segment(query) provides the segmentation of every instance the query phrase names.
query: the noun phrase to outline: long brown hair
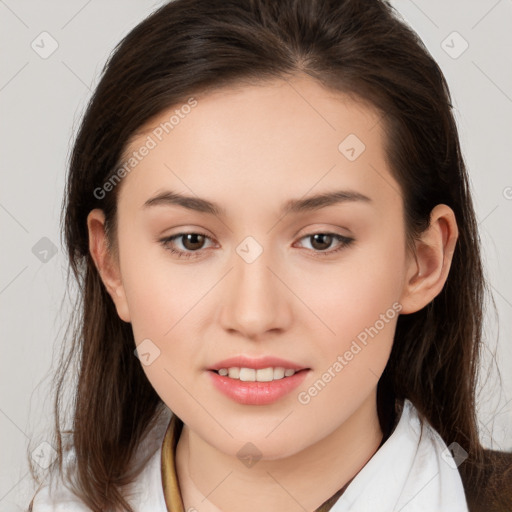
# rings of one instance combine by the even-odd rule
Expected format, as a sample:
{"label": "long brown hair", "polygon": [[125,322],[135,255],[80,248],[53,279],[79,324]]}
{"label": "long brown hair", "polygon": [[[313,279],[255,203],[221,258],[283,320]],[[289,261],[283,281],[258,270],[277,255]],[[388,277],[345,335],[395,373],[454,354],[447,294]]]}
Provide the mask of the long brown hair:
{"label": "long brown hair", "polygon": [[[102,208],[105,213],[110,235],[114,240],[118,186],[106,194],[95,194],[120,166],[129,140],[142,126],[158,114],[196,94],[237,84],[259,82],[306,73],[327,88],[365,100],[380,112],[389,165],[402,190],[409,242],[415,239],[429,224],[429,213],[437,204],[444,203],[454,210],[460,232],[451,269],[443,291],[428,306],[413,314],[400,316],[389,362],[379,382],[379,409],[385,400],[409,398],[449,445],[456,441],[469,455],[459,468],[471,510],[512,510],[512,489],[497,481],[503,470],[491,477],[490,457],[511,469],[507,454],[486,454],[479,440],[475,399],[482,338],[483,301],[486,288],[481,261],[477,226],[448,87],[442,72],[416,34],[400,18],[386,1],[372,0],[175,0],[158,9],[130,32],[112,53],[84,116],[71,155],[64,208],[63,227],[71,269],[80,289],[76,315],[71,321],[72,342],[63,353],[61,369],[55,381],[55,443],[58,453],[58,470],[62,472],[64,448],[61,408],[66,375],[74,369],[78,372],[74,390],[71,441],[76,453],[76,476],[72,484],[75,493],[93,510],[132,510],[123,497],[123,487],[133,480],[142,467],[132,468],[131,461],[138,444],[163,410],[163,403],[147,379],[135,354],[132,327],[119,318],[89,253],[86,217],[93,208]],[[486,488],[486,497],[477,491]]]}

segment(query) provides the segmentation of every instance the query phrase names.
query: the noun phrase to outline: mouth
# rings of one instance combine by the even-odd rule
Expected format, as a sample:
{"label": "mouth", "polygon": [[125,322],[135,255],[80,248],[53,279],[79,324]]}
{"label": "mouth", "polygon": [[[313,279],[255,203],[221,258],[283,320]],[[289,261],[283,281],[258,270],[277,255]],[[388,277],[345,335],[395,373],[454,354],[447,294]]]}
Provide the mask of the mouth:
{"label": "mouth", "polygon": [[299,363],[272,356],[265,356],[256,358],[243,355],[239,355],[218,362],[207,369],[216,373],[220,376],[235,380],[239,380],[243,382],[269,382],[289,378],[297,373],[312,369]]}
{"label": "mouth", "polygon": [[283,366],[261,368],[239,367],[233,367],[235,366],[227,368],[211,369],[211,371],[223,377],[244,382],[270,382],[288,378],[298,373],[309,371],[309,368],[296,369],[281,367]]}
{"label": "mouth", "polygon": [[210,369],[206,373],[211,377],[210,381],[215,389],[231,400],[243,405],[260,406],[269,405],[279,401],[292,394],[294,390],[304,382],[310,370],[309,368],[302,368],[266,367],[262,368],[238,367],[231,366],[227,368]]}

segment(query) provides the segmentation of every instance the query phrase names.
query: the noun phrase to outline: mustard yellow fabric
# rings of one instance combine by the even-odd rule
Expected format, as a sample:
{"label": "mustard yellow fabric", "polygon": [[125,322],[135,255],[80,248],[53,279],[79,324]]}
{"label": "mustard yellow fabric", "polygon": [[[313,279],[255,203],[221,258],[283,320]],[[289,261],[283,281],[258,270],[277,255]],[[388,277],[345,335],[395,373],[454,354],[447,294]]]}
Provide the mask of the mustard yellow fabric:
{"label": "mustard yellow fabric", "polygon": [[175,462],[175,450],[183,424],[177,417],[173,414],[166,432],[164,438],[162,449],[162,475],[164,496],[168,512],[184,512],[184,506],[182,501],[180,488],[176,473]]}

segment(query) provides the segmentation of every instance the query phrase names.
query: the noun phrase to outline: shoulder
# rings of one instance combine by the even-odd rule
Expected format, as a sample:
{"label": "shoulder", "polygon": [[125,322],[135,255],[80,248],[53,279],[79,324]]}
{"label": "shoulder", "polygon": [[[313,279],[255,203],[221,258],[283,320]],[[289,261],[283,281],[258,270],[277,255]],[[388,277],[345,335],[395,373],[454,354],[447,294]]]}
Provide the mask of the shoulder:
{"label": "shoulder", "polygon": [[[403,490],[401,500],[410,505],[413,510],[435,510],[468,512],[468,505],[463,484],[459,470],[461,455],[451,445],[447,446],[441,436],[419,412],[412,402],[406,399],[403,406],[402,417],[399,424],[401,436],[396,439],[398,451],[401,451],[405,439],[414,447]],[[425,492],[431,495],[427,499]],[[400,453],[399,458],[404,456]]]}
{"label": "shoulder", "polygon": [[[173,413],[165,410],[159,419],[141,442],[130,467],[143,467],[135,479],[122,490],[125,499],[139,512],[166,512],[161,476],[161,448],[166,428]],[[63,479],[60,473],[55,471],[49,473],[48,480],[39,486],[29,505],[28,512],[93,512],[75,492],[71,485]],[[76,461],[74,448],[70,447],[66,452],[63,462],[63,473],[73,475]]]}
{"label": "shoulder", "polygon": [[86,506],[78,497],[61,482],[50,485],[42,485],[36,492],[29,506],[28,512],[91,512],[91,509]]}
{"label": "shoulder", "polygon": [[430,512],[434,511],[453,512],[468,512],[463,485],[457,470],[453,466],[449,450],[439,435],[429,424],[422,421],[412,402],[405,400],[399,411],[399,419],[392,433],[357,474],[340,497],[340,501],[333,510],[357,510],[361,512],[371,512],[379,510],[401,510],[405,512]]}
{"label": "shoulder", "polygon": [[439,459],[447,463],[440,466],[445,474],[449,476],[448,467],[459,470],[455,472],[463,485],[469,512],[512,512],[512,452],[508,452],[484,449],[482,462],[466,465],[464,461],[468,455],[455,443],[447,447],[439,433],[430,426],[426,420],[419,415],[417,410],[410,403],[410,410],[413,414],[414,419],[410,423],[414,430],[418,429],[418,419],[421,424],[422,439],[427,442],[422,444],[436,451]]}

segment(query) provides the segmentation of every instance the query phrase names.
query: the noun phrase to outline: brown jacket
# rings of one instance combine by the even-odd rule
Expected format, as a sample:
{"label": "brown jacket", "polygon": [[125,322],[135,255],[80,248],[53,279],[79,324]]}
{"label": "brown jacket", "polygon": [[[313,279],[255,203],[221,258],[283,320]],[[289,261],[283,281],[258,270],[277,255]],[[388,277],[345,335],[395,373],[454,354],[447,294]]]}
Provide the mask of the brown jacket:
{"label": "brown jacket", "polygon": [[476,488],[468,483],[463,471],[461,471],[461,477],[464,485],[469,508],[470,512],[512,512],[512,452],[504,452],[492,450],[485,450],[485,454],[487,470],[484,475],[482,484]]}

